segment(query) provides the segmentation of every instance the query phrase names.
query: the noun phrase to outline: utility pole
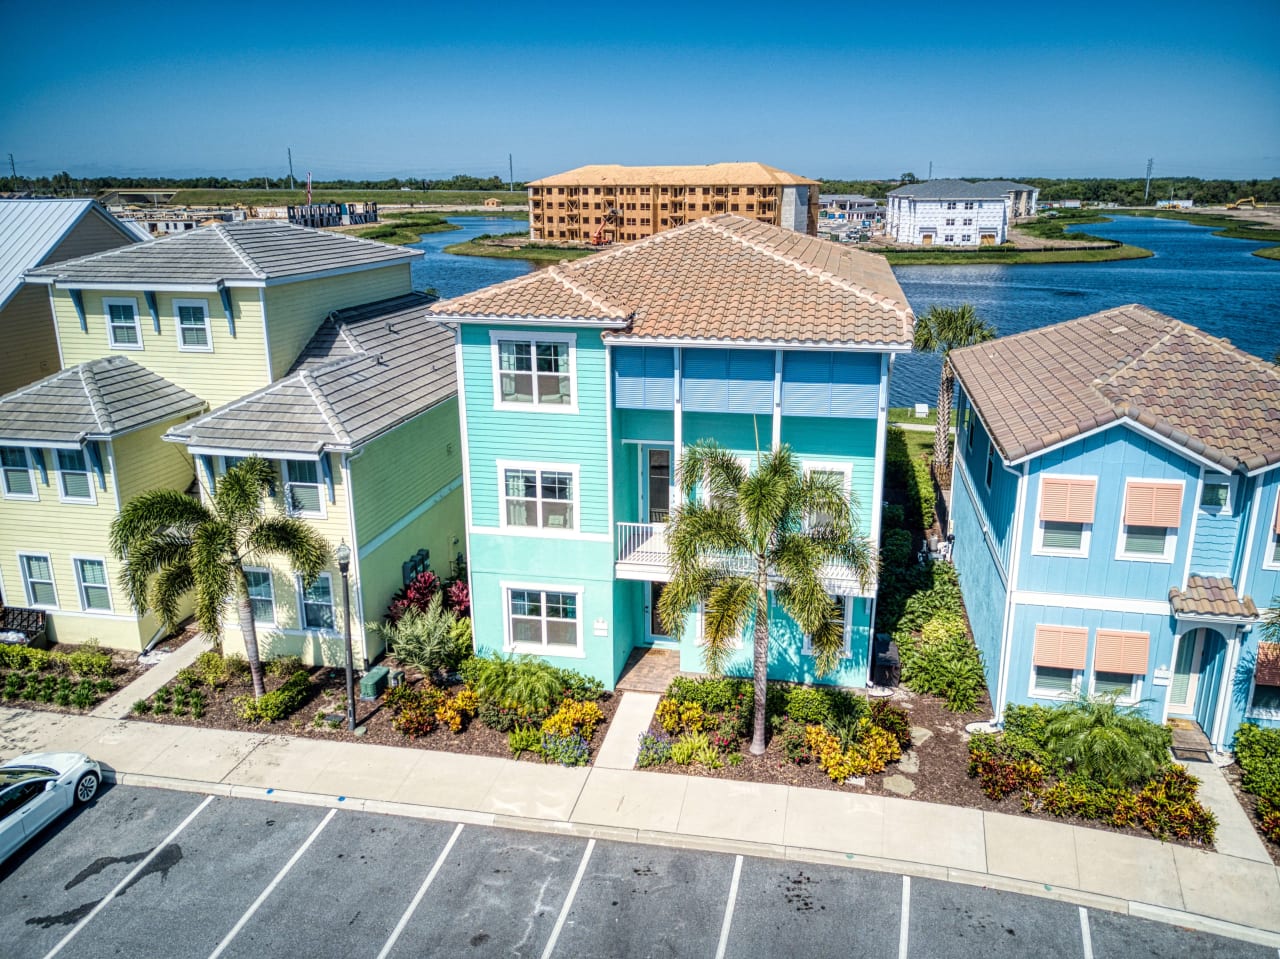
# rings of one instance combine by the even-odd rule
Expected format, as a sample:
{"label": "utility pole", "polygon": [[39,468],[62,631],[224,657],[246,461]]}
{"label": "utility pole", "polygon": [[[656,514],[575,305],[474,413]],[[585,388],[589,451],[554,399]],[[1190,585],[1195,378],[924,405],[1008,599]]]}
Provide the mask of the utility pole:
{"label": "utility pole", "polygon": [[287,147],[290,183],[290,190],[295,189],[291,149]]}
{"label": "utility pole", "polygon": [[510,152],[508,157],[509,161],[509,191],[514,193],[513,166],[512,154]]}
{"label": "utility pole", "polygon": [[13,153],[9,153],[8,156],[9,162],[11,169],[11,177],[16,181],[17,177]]}
{"label": "utility pole", "polygon": [[1147,162],[1144,193],[1144,205],[1147,203],[1149,196],[1151,176],[1152,176],[1153,162],[1153,158],[1149,158]]}
{"label": "utility pole", "polygon": [[930,159],[928,166],[928,179],[932,181],[932,162]]}

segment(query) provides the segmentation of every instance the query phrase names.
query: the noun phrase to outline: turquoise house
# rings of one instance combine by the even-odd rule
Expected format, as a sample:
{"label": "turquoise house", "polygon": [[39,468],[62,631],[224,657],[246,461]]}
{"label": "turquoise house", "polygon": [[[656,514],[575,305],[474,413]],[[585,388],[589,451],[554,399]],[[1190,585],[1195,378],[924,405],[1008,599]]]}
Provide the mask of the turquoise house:
{"label": "turquoise house", "polygon": [[[432,305],[430,314],[455,325],[475,642],[480,651],[530,653],[593,675],[612,686],[635,647],[679,647],[683,669],[701,671],[700,616],[694,616],[678,645],[656,616],[656,603],[668,579],[665,536],[681,449],[699,439],[714,439],[747,461],[761,450],[789,443],[809,470],[833,472],[843,479],[855,505],[861,535],[878,542],[889,377],[894,356],[911,348],[914,318],[884,258],[727,214],[708,218],[646,240]],[[839,668],[822,681],[854,686],[867,684],[876,583],[859,583],[846,569],[830,568],[824,577],[829,591],[844,603],[846,646]],[[774,614],[771,675],[781,680],[817,680],[806,639],[780,609]],[[730,671],[750,674],[750,644],[745,642]]]}
{"label": "turquoise house", "polygon": [[952,493],[953,557],[999,720],[1008,703],[1053,703],[1084,693],[1111,692],[1157,721],[1177,719],[1199,726],[1216,750],[1228,749],[1240,723],[1280,724],[1280,644],[1260,642],[1259,619],[1280,602],[1280,376],[1275,367],[1195,328],[1136,304],[956,351],[951,355],[960,388]]}

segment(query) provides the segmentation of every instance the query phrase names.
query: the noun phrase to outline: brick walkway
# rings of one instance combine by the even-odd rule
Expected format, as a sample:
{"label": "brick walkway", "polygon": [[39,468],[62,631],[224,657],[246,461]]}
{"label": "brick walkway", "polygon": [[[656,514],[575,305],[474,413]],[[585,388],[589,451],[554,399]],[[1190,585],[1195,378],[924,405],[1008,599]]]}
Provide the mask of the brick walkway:
{"label": "brick walkway", "polygon": [[631,691],[661,693],[665,692],[672,679],[680,672],[680,656],[679,651],[648,647],[641,647],[633,650],[617,683],[618,692]]}

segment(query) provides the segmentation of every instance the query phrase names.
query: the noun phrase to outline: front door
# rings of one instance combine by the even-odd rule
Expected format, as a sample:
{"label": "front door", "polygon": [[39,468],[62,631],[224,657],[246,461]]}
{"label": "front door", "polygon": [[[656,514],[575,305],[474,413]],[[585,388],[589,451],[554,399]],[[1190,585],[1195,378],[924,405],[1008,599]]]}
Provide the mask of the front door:
{"label": "front door", "polygon": [[658,581],[645,584],[645,594],[646,640],[651,645],[673,645],[674,641],[668,630],[664,627],[658,612],[658,603],[666,584]]}
{"label": "front door", "polygon": [[641,521],[648,523],[668,523],[671,499],[672,463],[672,451],[670,447],[644,446],[642,452],[640,495],[640,507]]}
{"label": "front door", "polygon": [[934,241],[934,235],[926,233],[921,236],[921,246],[932,246]]}
{"label": "front door", "polygon": [[1174,661],[1173,673],[1169,690],[1168,716],[1193,718],[1204,640],[1203,630],[1197,629],[1185,633],[1179,638]]}

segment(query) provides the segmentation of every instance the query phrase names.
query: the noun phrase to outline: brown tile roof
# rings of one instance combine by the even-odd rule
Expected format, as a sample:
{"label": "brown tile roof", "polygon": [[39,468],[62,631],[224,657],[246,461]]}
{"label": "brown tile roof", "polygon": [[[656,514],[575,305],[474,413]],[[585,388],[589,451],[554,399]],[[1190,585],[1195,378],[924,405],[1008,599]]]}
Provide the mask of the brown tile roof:
{"label": "brown tile roof", "polygon": [[1139,423],[1193,453],[1230,470],[1240,467],[1251,471],[1280,462],[1280,370],[1194,327],[1136,303],[952,352],[950,362],[1006,462],[1016,462],[1095,428],[1125,419]]}
{"label": "brown tile roof", "polygon": [[1186,589],[1181,591],[1172,587],[1169,592],[1169,599],[1175,614],[1185,616],[1226,617],[1231,618],[1254,619],[1258,618],[1258,610],[1250,597],[1238,597],[1232,582],[1228,577],[1208,577],[1193,575],[1188,578]]}
{"label": "brown tile roof", "polygon": [[767,224],[727,214],[698,220],[639,242],[435,304],[430,313],[445,317],[571,319],[622,328],[606,336],[618,342],[647,338],[823,345],[861,344],[909,350],[915,318],[885,258]]}
{"label": "brown tile roof", "polygon": [[716,185],[818,185],[819,181],[800,176],[757,162],[730,162],[700,165],[628,166],[614,164],[589,165],[528,182],[529,186],[630,186],[653,185],[661,186]]}

